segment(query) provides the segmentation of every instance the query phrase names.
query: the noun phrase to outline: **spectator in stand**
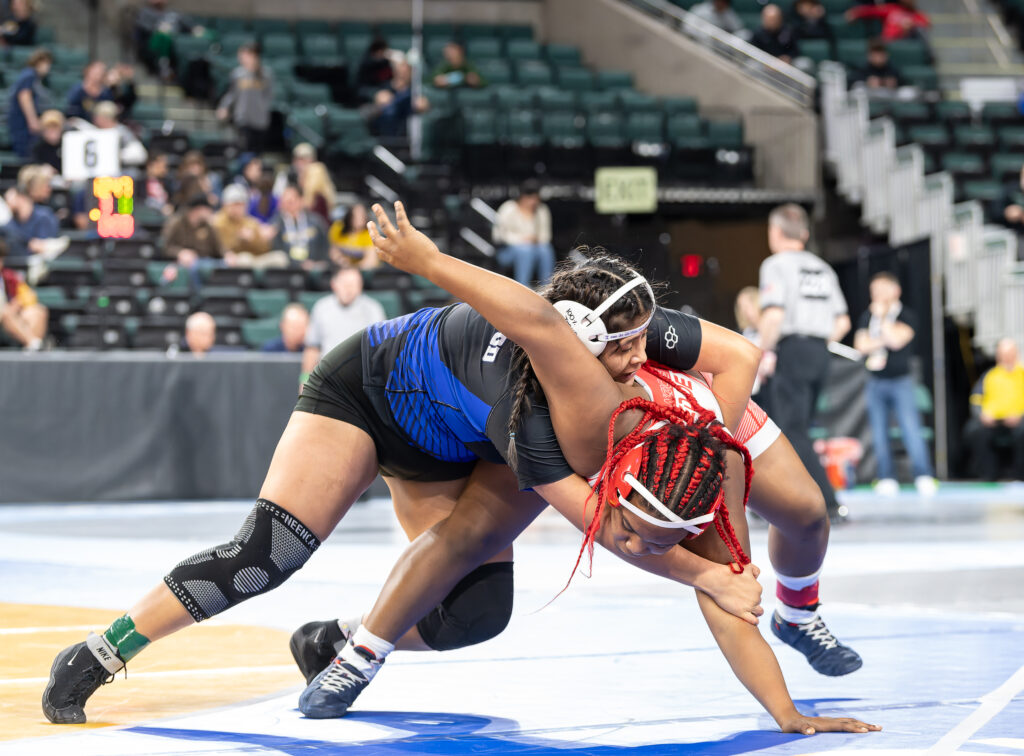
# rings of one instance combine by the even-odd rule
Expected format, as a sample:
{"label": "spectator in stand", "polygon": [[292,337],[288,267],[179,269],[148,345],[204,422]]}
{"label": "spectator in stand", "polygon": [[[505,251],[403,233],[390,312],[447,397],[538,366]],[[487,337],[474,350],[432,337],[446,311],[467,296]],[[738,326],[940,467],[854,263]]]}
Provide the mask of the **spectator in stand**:
{"label": "spectator in stand", "polygon": [[4,47],[11,46],[32,46],[35,42],[37,26],[33,17],[34,7],[32,0],[10,0],[10,16],[0,24],[0,46]]}
{"label": "spectator in stand", "polygon": [[229,120],[239,132],[242,151],[259,153],[264,150],[271,119],[271,106],[273,94],[273,75],[270,69],[263,65],[259,46],[253,43],[240,46],[237,53],[238,65],[232,73],[228,91],[220,101],[216,116],[222,120]]}
{"label": "spectator in stand", "polygon": [[761,28],[756,31],[751,39],[751,44],[786,63],[792,63],[794,58],[800,54],[793,29],[785,24],[783,14],[779,6],[770,3],[761,10]]}
{"label": "spectator in stand", "polygon": [[244,188],[233,183],[224,189],[222,207],[211,219],[211,224],[217,234],[220,247],[223,252],[225,261],[230,265],[252,267],[284,266],[288,261],[279,253],[275,256],[269,256],[272,241],[277,231],[272,225],[262,224],[247,213],[248,196]]}
{"label": "spectator in stand", "polygon": [[294,353],[304,352],[306,335],[309,322],[309,315],[304,307],[297,303],[291,303],[283,309],[279,323],[280,335],[265,343],[261,348],[261,352],[283,353],[287,352]]}
{"label": "spectator in stand", "polygon": [[1007,182],[1002,198],[990,202],[989,214],[993,218],[1002,218],[1008,226],[1016,231],[1019,237],[1024,231],[1024,191],[1024,168],[1023,166],[1017,182]]}
{"label": "spectator in stand", "polygon": [[40,117],[40,137],[33,145],[31,149],[31,160],[36,164],[46,164],[52,166],[58,174],[61,173],[61,145],[65,123],[65,116],[59,110],[47,110]]}
{"label": "spectator in stand", "polygon": [[174,208],[170,201],[167,155],[160,153],[150,153],[146,163],[145,175],[142,182],[141,193],[145,205],[160,211],[165,217],[173,214]]}
{"label": "spectator in stand", "polygon": [[173,80],[174,48],[173,35],[181,33],[190,33],[196,36],[201,36],[206,32],[203,27],[195,24],[186,16],[175,11],[167,9],[167,0],[147,0],[146,4],[138,10],[135,25],[135,35],[138,58],[143,60],[151,71],[158,74],[166,81]]}
{"label": "spectator in stand", "polygon": [[[161,241],[165,256],[175,260],[179,266],[187,271],[194,287],[198,289],[201,282],[200,273],[202,269],[215,266],[221,262],[222,251],[217,233],[210,223],[213,210],[206,196],[199,192],[180,210],[165,223],[161,236]],[[172,266],[168,266],[163,273],[166,281],[175,280],[178,271]]]}
{"label": "spectator in stand", "polygon": [[392,66],[392,58],[387,42],[382,38],[378,37],[372,41],[365,55],[360,63],[356,79],[356,85],[358,93],[363,100],[370,100],[378,90],[388,87],[394,74]]}
{"label": "spectator in stand", "polygon": [[211,351],[215,351],[216,335],[216,322],[210,313],[200,311],[192,314],[186,319],[184,342],[185,348],[195,356],[200,357]]}
{"label": "spectator in stand", "polygon": [[739,16],[732,8],[731,0],[704,0],[691,8],[690,12],[699,18],[729,33],[743,37],[748,37],[749,33]]}
{"label": "spectator in stand", "polygon": [[262,156],[250,153],[244,153],[240,158],[239,163],[241,167],[240,171],[233,179],[232,183],[240,185],[244,188],[250,201],[259,197],[260,193],[259,186],[264,174],[264,166]]}
{"label": "spectator in stand", "polygon": [[277,219],[275,223],[276,234],[271,248],[285,252],[293,263],[297,263],[308,269],[314,267],[326,265],[329,258],[329,250],[325,225],[319,216],[309,212],[304,207],[299,187],[290,183],[285,189],[279,200]]}
{"label": "spectator in stand", "polygon": [[897,88],[900,82],[898,72],[890,63],[888,50],[883,42],[879,40],[873,40],[869,45],[866,66],[861,70],[860,79],[868,89],[881,90],[892,90]]}
{"label": "spectator in stand", "polygon": [[1017,345],[1013,339],[1005,338],[998,342],[996,349],[996,365],[985,373],[972,394],[971,401],[976,415],[968,422],[964,432],[976,475],[984,481],[995,481],[999,473],[999,446],[1012,448],[1015,480],[1024,480],[1024,365],[1020,364]]}
{"label": "spectator in stand", "polygon": [[28,351],[35,351],[41,348],[46,335],[49,313],[46,307],[39,303],[35,293],[24,281],[20,274],[4,266],[4,260],[8,252],[7,242],[0,236],[0,328]]}
{"label": "spectator in stand", "polygon": [[555,253],[551,242],[552,234],[550,209],[540,201],[540,182],[530,179],[521,184],[518,198],[508,200],[499,207],[496,222],[492,232],[494,240],[500,245],[496,260],[503,266],[512,269],[513,278],[526,286],[532,286],[535,278],[543,284],[551,277],[555,263]]}
{"label": "spectator in stand", "polygon": [[876,5],[859,5],[847,11],[845,17],[850,22],[867,19],[881,19],[883,24],[881,38],[885,41],[904,39],[910,37],[921,38],[920,29],[930,27],[930,21],[927,15],[917,10],[915,0],[899,0],[895,2]]}
{"label": "spectator in stand", "polygon": [[92,124],[83,119],[72,119],[71,123],[76,129],[87,131],[93,129],[113,129],[117,131],[119,138],[121,169],[140,168],[145,165],[148,154],[142,143],[131,129],[119,121],[118,107],[113,101],[106,100],[95,104],[92,113]]}
{"label": "spectator in stand", "polygon": [[432,79],[434,86],[438,88],[458,88],[464,86],[474,88],[486,87],[487,82],[480,74],[473,63],[467,60],[463,46],[459,42],[451,41],[443,49],[444,60],[433,72]]}
{"label": "spectator in stand", "polygon": [[910,363],[917,324],[915,314],[902,304],[900,280],[891,272],[881,272],[872,277],[869,288],[871,303],[868,311],[862,314],[854,340],[854,347],[866,357],[865,364],[869,374],[866,391],[866,400],[874,448],[878,463],[878,479],[874,491],[883,496],[893,496],[899,492],[889,441],[890,415],[895,414],[910,461],[917,491],[925,496],[935,495],[936,481],[923,434],[915,397],[916,389]]}
{"label": "spectator in stand", "polygon": [[47,248],[47,240],[58,238],[59,232],[59,224],[54,212],[46,205],[37,205],[33,199],[27,186],[21,185],[8,189],[5,198],[13,216],[4,228],[8,246],[8,254],[11,259],[27,258],[34,254],[42,254]]}
{"label": "spectator in stand", "polygon": [[332,293],[318,300],[312,309],[306,335],[302,366],[302,373],[310,373],[318,362],[321,356],[364,328],[385,319],[384,310],[378,302],[363,293],[363,275],[355,268],[338,268],[331,277],[331,286]]}
{"label": "spectator in stand", "polygon": [[249,214],[261,222],[268,223],[274,221],[277,215],[278,199],[273,193],[274,179],[270,176],[263,176],[257,185],[257,195],[250,198],[248,209]]}
{"label": "spectator in stand", "polygon": [[379,90],[375,95],[371,129],[378,135],[395,137],[407,134],[408,118],[414,113],[422,113],[429,109],[429,100],[422,95],[414,100],[412,96],[411,82],[412,68],[407,62],[403,61],[395,65],[395,74],[389,87]]}
{"label": "spectator in stand", "polygon": [[304,207],[318,216],[323,220],[325,226],[330,223],[330,218],[337,200],[336,190],[325,164],[321,162],[313,162],[304,170],[301,184]]}
{"label": "spectator in stand", "polygon": [[331,246],[330,257],[336,265],[357,267],[363,270],[371,270],[379,265],[376,249],[367,229],[368,215],[365,205],[356,202],[348,210],[342,219],[334,222],[329,229],[328,236]]}
{"label": "spectator in stand", "polygon": [[66,115],[70,118],[80,118],[92,122],[95,107],[99,102],[108,101],[113,101],[113,94],[106,85],[107,68],[105,63],[98,61],[93,61],[84,66],[82,80],[74,86],[68,94],[66,110]]}
{"label": "spectator in stand", "polygon": [[834,31],[828,21],[823,3],[818,0],[797,0],[794,6],[794,10],[792,27],[798,43],[802,40],[809,39],[822,39],[828,41],[831,48],[835,48],[835,38]]}
{"label": "spectator in stand", "polygon": [[273,193],[275,197],[280,197],[287,184],[292,183],[300,185],[301,187],[306,168],[317,160],[317,150],[312,144],[303,142],[296,145],[292,151],[292,160],[289,169],[285,171],[279,170],[274,180]]}
{"label": "spectator in stand", "polygon": [[61,217],[50,204],[53,192],[52,181],[56,175],[53,167],[47,164],[25,165],[18,172],[17,185],[24,187],[25,192],[38,207],[53,210],[60,224]]}
{"label": "spectator in stand", "polygon": [[112,96],[113,101],[119,106],[121,118],[128,119],[131,115],[132,110],[137,98],[134,82],[134,69],[130,64],[120,63],[108,68],[105,83]]}
{"label": "spectator in stand", "polygon": [[40,130],[39,113],[48,108],[51,98],[43,83],[52,65],[53,56],[48,50],[38,49],[28,58],[26,67],[20,72],[10,90],[7,116],[9,137],[14,151],[19,157],[26,158],[30,155],[32,144]]}
{"label": "spectator in stand", "polygon": [[[191,150],[185,153],[179,166],[177,176],[178,188],[175,194],[174,204],[178,206],[184,201],[188,201],[195,192],[194,185],[198,185],[199,189],[205,194],[210,205],[216,207],[219,203],[219,196],[222,188],[220,178],[217,174],[209,171],[203,153],[198,150]],[[196,184],[188,181],[189,178],[196,179]]]}

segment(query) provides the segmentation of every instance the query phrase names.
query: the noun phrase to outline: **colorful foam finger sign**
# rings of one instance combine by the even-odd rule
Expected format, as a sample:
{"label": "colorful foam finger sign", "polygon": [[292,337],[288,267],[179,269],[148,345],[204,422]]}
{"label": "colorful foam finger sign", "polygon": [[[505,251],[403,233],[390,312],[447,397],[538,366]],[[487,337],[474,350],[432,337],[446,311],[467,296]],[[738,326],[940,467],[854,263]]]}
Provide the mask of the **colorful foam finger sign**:
{"label": "colorful foam finger sign", "polygon": [[96,223],[99,236],[106,238],[128,238],[133,235],[135,228],[135,220],[133,216],[133,180],[127,176],[119,177],[98,177],[93,180],[93,192],[99,203],[99,208],[90,211],[89,218]]}

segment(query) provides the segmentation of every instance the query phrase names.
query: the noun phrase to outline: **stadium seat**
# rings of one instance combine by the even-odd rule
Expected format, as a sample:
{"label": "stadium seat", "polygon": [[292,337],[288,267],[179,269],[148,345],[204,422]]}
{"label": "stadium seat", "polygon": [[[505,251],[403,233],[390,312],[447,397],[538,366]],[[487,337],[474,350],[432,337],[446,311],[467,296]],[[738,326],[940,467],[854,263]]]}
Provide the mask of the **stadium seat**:
{"label": "stadium seat", "polygon": [[506,45],[506,51],[507,57],[513,60],[539,60],[543,57],[541,49],[537,43],[531,39],[523,38],[509,40]]}
{"label": "stadium seat", "polygon": [[263,286],[268,289],[286,289],[293,292],[300,291],[305,288],[307,281],[307,277],[306,272],[298,268],[268,268],[263,271],[262,280]]}
{"label": "stadium seat", "polygon": [[869,108],[869,118],[872,119],[888,116],[890,115],[892,111],[893,103],[887,100],[870,99],[868,104]]}
{"label": "stadium seat", "polygon": [[1024,126],[1024,119],[1019,110],[1017,103],[1013,102],[989,102],[982,105],[981,116],[983,121],[993,126],[1018,124]]}
{"label": "stadium seat", "polygon": [[[853,23],[847,22],[843,13],[832,13],[827,15],[827,20],[836,40],[865,40],[870,36],[869,31],[870,24],[862,21]],[[800,43],[802,48],[802,40]]]}
{"label": "stadium seat", "polygon": [[403,310],[401,296],[400,292],[391,290],[370,290],[365,293],[382,305],[385,312],[385,318],[390,319],[400,316]]}
{"label": "stadium seat", "polygon": [[480,89],[462,88],[455,90],[453,95],[456,107],[460,109],[484,109],[493,107],[495,102],[495,92],[489,87]]}
{"label": "stadium seat", "polygon": [[803,39],[799,41],[799,55],[812,59],[816,64],[826,60],[831,60],[834,56],[832,52],[831,45],[828,40],[820,39]]}
{"label": "stadium seat", "polygon": [[1003,197],[1003,187],[1001,182],[992,180],[970,180],[963,182],[962,186],[963,196],[965,200],[976,200],[986,203],[996,201]]}
{"label": "stadium seat", "polygon": [[900,76],[906,83],[926,92],[933,92],[939,90],[939,83],[938,74],[934,67],[927,65],[911,65],[900,68]]}
{"label": "stadium seat", "polygon": [[843,63],[856,69],[861,69],[866,65],[867,57],[867,41],[862,39],[845,39],[837,42],[836,55],[838,61]]}
{"label": "stadium seat", "polygon": [[579,101],[581,109],[589,115],[601,113],[610,113],[618,111],[618,99],[614,91],[594,91],[580,93]]}
{"label": "stadium seat", "polygon": [[959,180],[967,177],[974,178],[983,177],[987,172],[985,160],[978,153],[964,152],[949,152],[942,155],[941,164],[942,169],[952,174]]}
{"label": "stadium seat", "polygon": [[1024,152],[1016,153],[996,153],[990,158],[991,174],[993,179],[1006,182],[1018,180],[1020,176],[1022,167],[1024,167]]}
{"label": "stadium seat", "polygon": [[327,33],[333,36],[335,31],[335,23],[317,18],[315,19],[304,19],[295,22],[295,30],[296,36],[303,40],[307,36]]}
{"label": "stadium seat", "polygon": [[200,308],[214,316],[221,315],[228,315],[234,317],[245,318],[251,315],[246,291],[239,287],[225,287],[211,286],[202,288],[200,295]]}
{"label": "stadium seat", "polygon": [[468,109],[461,112],[463,127],[463,138],[466,144],[493,144],[498,142],[498,134],[497,117],[495,111],[487,109]]}
{"label": "stadium seat", "polygon": [[657,112],[660,104],[657,98],[647,94],[630,89],[616,90],[618,103],[623,112],[627,114],[638,112]]}
{"label": "stadium seat", "polygon": [[562,66],[572,66],[577,67],[581,65],[581,57],[579,48],[573,46],[561,44],[547,44],[544,49],[545,56],[553,65]]}
{"label": "stadium seat", "polygon": [[949,133],[945,125],[939,124],[931,124],[929,125],[918,125],[912,126],[907,130],[907,134],[910,140],[927,147],[942,148],[948,147],[950,143]]}
{"label": "stadium seat", "polygon": [[257,284],[257,271],[244,267],[214,267],[206,270],[203,276],[203,286],[220,287],[236,287],[248,290]]}
{"label": "stadium seat", "polygon": [[512,84],[513,80],[512,68],[506,60],[498,59],[485,59],[476,63],[480,75],[486,80],[488,87]]}
{"label": "stadium seat", "polygon": [[931,56],[926,41],[919,39],[908,38],[906,39],[892,40],[886,43],[892,65],[899,70],[909,66],[916,66],[931,65]]}
{"label": "stadium seat", "polygon": [[243,343],[251,349],[258,350],[266,343],[278,337],[279,333],[279,324],[276,316],[271,318],[253,319],[242,321],[241,326]]}
{"label": "stadium seat", "polygon": [[596,75],[596,83],[598,88],[606,90],[611,89],[631,89],[633,86],[633,79],[632,74],[626,71],[613,71],[599,71]]}
{"label": "stadium seat", "polygon": [[1005,149],[1024,148],[1024,126],[1004,126],[997,129],[998,139],[1000,146]]}
{"label": "stadium seat", "polygon": [[534,102],[534,92],[511,85],[496,86],[491,88],[493,92],[496,104],[500,108],[504,110],[528,109],[532,107]]}
{"label": "stadium seat", "polygon": [[499,135],[502,140],[509,144],[520,146],[538,146],[541,142],[541,136],[537,121],[537,112],[530,110],[514,110],[505,112],[499,124]]}
{"label": "stadium seat", "polygon": [[365,55],[372,40],[372,35],[359,33],[349,34],[343,34],[341,41],[341,52],[348,60],[353,62],[353,71],[357,68],[359,63]]}
{"label": "stadium seat", "polygon": [[500,38],[499,26],[492,24],[463,24],[458,27],[457,36],[461,40],[468,45],[471,40],[481,38]]}
{"label": "stadium seat", "polygon": [[219,41],[219,45],[221,52],[227,56],[234,56],[237,52],[238,48],[244,45],[255,43],[255,35],[249,32],[243,31],[233,31],[222,35]]}
{"label": "stadium seat", "polygon": [[579,105],[579,97],[575,92],[549,87],[541,87],[532,92],[536,106],[545,112],[570,112],[575,113]]}
{"label": "stadium seat", "polygon": [[262,43],[263,54],[268,58],[272,58],[282,56],[288,56],[295,57],[298,53],[295,37],[291,33],[281,32],[267,33],[263,38]]}
{"label": "stadium seat", "polygon": [[566,90],[576,91],[580,92],[593,90],[595,85],[595,79],[593,73],[583,68],[567,67],[561,67],[557,69],[557,78],[559,86]]}
{"label": "stadium seat", "polygon": [[318,147],[323,145],[326,137],[325,114],[321,114],[315,107],[296,107],[289,112],[287,118],[288,123],[296,132],[291,141],[295,143],[308,141]]}
{"label": "stadium seat", "polygon": [[468,58],[473,61],[479,61],[485,59],[494,59],[503,57],[502,44],[501,39],[494,37],[481,37],[470,39],[466,44],[466,53]]}
{"label": "stadium seat", "polygon": [[325,83],[311,83],[300,81],[295,81],[292,85],[291,89],[292,101],[298,104],[309,105],[315,105],[326,104],[332,102],[332,98],[330,86]]}
{"label": "stadium seat", "polygon": [[308,34],[301,37],[302,51],[307,60],[315,61],[320,58],[325,57],[334,57],[340,55],[340,46],[337,37],[330,34],[320,33],[318,34]]}
{"label": "stadium seat", "polygon": [[961,101],[943,101],[936,103],[935,108],[936,115],[938,119],[947,123],[969,123],[972,118],[972,112],[969,104]]}
{"label": "stadium seat", "polygon": [[515,66],[515,77],[518,84],[532,87],[549,85],[553,84],[553,75],[549,65],[538,60],[519,60]]}
{"label": "stadium seat", "polygon": [[689,114],[696,115],[698,112],[697,102],[695,98],[689,97],[666,97],[661,100],[663,113],[668,117],[677,114]]}
{"label": "stadium seat", "polygon": [[532,40],[534,36],[534,32],[532,27],[528,25],[501,24],[497,28],[499,34],[507,41],[523,39],[528,40]]}
{"label": "stadium seat", "polygon": [[49,286],[89,286],[100,283],[102,270],[101,266],[97,262],[63,259],[59,258],[50,262],[47,267],[47,271],[41,279],[43,284]]}
{"label": "stadium seat", "polygon": [[73,349],[122,349],[128,347],[128,338],[123,321],[118,318],[103,315],[99,316],[88,316],[66,315],[60,320],[68,336],[66,346]]}
{"label": "stadium seat", "polygon": [[666,134],[669,141],[675,146],[686,149],[698,149],[708,147],[710,143],[707,137],[703,121],[695,114],[681,114],[668,117],[666,124]]}
{"label": "stadium seat", "polygon": [[259,17],[248,19],[249,28],[253,34],[265,39],[267,35],[285,33],[291,36],[291,23],[288,19],[282,18],[273,18]]}
{"label": "stadium seat", "polygon": [[663,115],[658,112],[633,112],[627,114],[625,131],[626,137],[630,142],[660,143],[665,140]]}
{"label": "stadium seat", "polygon": [[893,104],[890,113],[891,117],[900,125],[923,124],[932,123],[934,120],[934,115],[928,102],[917,101],[910,101],[906,102],[897,102]]}
{"label": "stadium seat", "polygon": [[958,147],[965,148],[982,148],[987,149],[995,146],[995,135],[990,127],[983,125],[978,126],[964,125],[959,125],[954,127],[954,140]]}
{"label": "stadium seat", "polygon": [[706,125],[708,139],[712,148],[721,148],[738,149],[744,147],[744,133],[743,122],[738,119],[733,120],[709,120]]}
{"label": "stadium seat", "polygon": [[624,146],[626,142],[624,118],[618,113],[600,113],[589,116],[586,125],[586,136],[593,147],[605,150],[615,150]]}

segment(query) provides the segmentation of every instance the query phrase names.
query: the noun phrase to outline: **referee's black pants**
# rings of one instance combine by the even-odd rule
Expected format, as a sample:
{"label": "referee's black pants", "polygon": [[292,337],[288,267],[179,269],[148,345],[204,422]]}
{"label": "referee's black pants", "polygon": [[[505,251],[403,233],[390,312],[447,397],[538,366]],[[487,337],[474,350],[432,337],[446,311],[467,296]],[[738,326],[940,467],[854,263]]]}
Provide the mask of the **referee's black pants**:
{"label": "referee's black pants", "polygon": [[823,493],[829,514],[835,514],[838,509],[835,493],[814,450],[809,433],[815,414],[818,398],[825,385],[829,363],[829,353],[825,339],[794,335],[784,337],[776,347],[777,360],[775,373],[768,388],[770,392],[772,417],[791,443],[804,465]]}

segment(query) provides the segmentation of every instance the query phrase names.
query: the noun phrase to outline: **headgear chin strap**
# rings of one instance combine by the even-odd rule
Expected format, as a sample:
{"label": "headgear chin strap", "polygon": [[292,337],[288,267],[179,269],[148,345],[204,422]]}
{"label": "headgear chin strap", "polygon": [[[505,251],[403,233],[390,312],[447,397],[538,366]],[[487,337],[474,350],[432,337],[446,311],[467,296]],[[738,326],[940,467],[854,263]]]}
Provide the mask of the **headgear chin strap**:
{"label": "headgear chin strap", "polygon": [[[592,310],[581,303],[569,300],[555,301],[554,306],[594,356],[601,356],[608,342],[629,338],[643,332],[649,325],[654,314],[655,299],[653,291],[644,276],[637,275],[608,296],[597,308]],[[640,285],[644,286],[651,298],[652,306],[650,315],[643,324],[632,329],[609,334],[601,315],[625,295]]]}
{"label": "headgear chin strap", "polygon": [[[685,520],[672,511],[635,477],[635,473],[641,467],[643,443],[636,446],[624,456],[614,470],[610,473],[613,477],[609,492],[608,503],[613,506],[622,506],[646,522],[662,528],[686,530],[690,535],[685,537],[691,538],[701,534],[714,519],[722,500],[721,494],[709,513]],[[635,490],[653,508],[665,518],[663,519],[654,516],[631,503],[627,498]],[[650,430],[655,430],[665,423],[656,423]]]}

